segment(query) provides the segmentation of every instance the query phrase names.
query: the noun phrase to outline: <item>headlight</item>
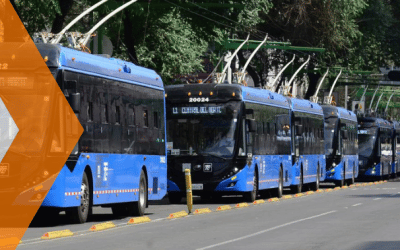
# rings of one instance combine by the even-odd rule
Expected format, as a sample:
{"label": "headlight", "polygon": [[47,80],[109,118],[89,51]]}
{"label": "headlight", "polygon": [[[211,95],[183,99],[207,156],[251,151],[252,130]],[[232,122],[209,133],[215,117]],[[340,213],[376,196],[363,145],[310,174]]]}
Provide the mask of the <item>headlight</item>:
{"label": "headlight", "polygon": [[336,167],[336,163],[332,163],[332,166],[335,167]]}
{"label": "headlight", "polygon": [[234,167],[233,170],[234,173],[236,173],[240,170],[236,167]]}

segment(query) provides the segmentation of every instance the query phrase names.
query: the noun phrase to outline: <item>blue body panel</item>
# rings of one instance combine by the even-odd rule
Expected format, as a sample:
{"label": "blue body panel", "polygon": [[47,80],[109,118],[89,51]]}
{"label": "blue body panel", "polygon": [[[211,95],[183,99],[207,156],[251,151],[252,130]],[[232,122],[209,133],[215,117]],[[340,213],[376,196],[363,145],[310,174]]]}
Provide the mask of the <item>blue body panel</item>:
{"label": "blue body panel", "polygon": [[[151,155],[98,154],[94,153],[86,153],[81,155],[72,173],[67,166],[64,166],[61,171],[48,194],[43,202],[42,206],[63,207],[72,207],[80,205],[80,192],[83,173],[85,168],[88,166],[91,172],[91,178],[93,181],[93,204],[95,205],[134,201],[138,200],[139,179],[142,168],[147,172],[148,186],[148,196],[149,200],[158,200],[163,198],[166,193],[166,179],[167,169],[165,156]],[[152,182],[157,179],[157,183]]]}

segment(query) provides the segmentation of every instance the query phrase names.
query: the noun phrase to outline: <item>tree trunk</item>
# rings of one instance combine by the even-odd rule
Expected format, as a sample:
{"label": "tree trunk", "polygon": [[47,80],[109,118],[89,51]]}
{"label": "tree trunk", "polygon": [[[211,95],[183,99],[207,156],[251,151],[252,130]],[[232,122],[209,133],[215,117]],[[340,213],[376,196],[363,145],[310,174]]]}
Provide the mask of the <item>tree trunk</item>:
{"label": "tree trunk", "polygon": [[132,22],[133,22],[130,16],[129,17],[129,12],[127,13],[125,13],[123,21],[124,23],[124,41],[127,48],[128,55],[131,61],[132,62],[137,65],[139,65],[139,64],[135,47],[135,38],[133,34],[133,29]]}
{"label": "tree trunk", "polygon": [[62,15],[56,14],[55,20],[54,18],[51,31],[51,33],[59,33],[62,29],[64,25],[65,19],[72,7],[74,3],[74,0],[59,0],[59,3]]}

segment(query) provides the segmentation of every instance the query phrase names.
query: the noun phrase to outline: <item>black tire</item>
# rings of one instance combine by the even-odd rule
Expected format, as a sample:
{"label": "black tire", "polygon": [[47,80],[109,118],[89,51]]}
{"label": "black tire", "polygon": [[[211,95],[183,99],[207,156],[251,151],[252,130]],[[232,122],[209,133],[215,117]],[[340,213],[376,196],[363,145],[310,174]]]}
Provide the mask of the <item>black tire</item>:
{"label": "black tire", "polygon": [[355,183],[355,173],[356,169],[355,168],[357,167],[353,166],[353,172],[352,177],[349,182],[350,186],[351,185]]}
{"label": "black tire", "polygon": [[300,173],[299,184],[297,185],[291,186],[291,191],[296,194],[297,193],[301,193],[303,188],[303,170],[301,166]]}
{"label": "black tire", "polygon": [[182,200],[183,196],[181,193],[175,192],[169,192],[168,195],[169,203],[172,204],[180,204]]}
{"label": "black tire", "polygon": [[146,208],[148,196],[147,197],[148,190],[148,186],[146,176],[143,170],[141,170],[141,172],[139,182],[139,197],[137,202],[132,202],[128,204],[128,211],[133,213],[132,214],[132,215],[137,216],[143,216]]}
{"label": "black tire", "polygon": [[320,167],[318,163],[317,171],[316,182],[312,184],[312,190],[317,191],[319,189],[320,183]]}
{"label": "black tire", "polygon": [[275,191],[275,195],[277,198],[281,198],[283,195],[283,172],[281,167],[279,174],[279,178],[278,189],[277,187]]}
{"label": "black tire", "polygon": [[244,195],[243,196],[246,201],[251,202],[255,201],[257,197],[258,189],[258,181],[257,170],[254,171],[256,171],[253,178],[253,190],[249,192],[244,193]]}
{"label": "black tire", "polygon": [[66,211],[68,216],[71,218],[72,222],[79,224],[85,223],[87,221],[88,217],[91,213],[91,203],[92,205],[91,198],[91,192],[89,183],[88,178],[86,172],[83,173],[81,188],[81,205],[77,207],[72,208]]}

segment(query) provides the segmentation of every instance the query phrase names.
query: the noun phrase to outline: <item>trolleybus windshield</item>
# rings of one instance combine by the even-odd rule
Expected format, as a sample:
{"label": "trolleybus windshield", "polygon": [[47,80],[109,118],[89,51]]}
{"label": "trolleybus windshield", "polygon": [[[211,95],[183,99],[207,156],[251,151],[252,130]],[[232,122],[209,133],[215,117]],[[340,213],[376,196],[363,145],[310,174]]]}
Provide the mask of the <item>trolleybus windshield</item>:
{"label": "trolleybus windshield", "polygon": [[360,155],[367,157],[371,156],[374,150],[374,147],[377,136],[377,128],[375,127],[373,128],[361,128],[358,130],[359,148]]}
{"label": "trolleybus windshield", "polygon": [[338,138],[337,131],[338,118],[336,117],[331,117],[326,119],[325,120],[325,154],[328,156],[333,154],[334,152],[334,150],[337,146],[337,142]]}
{"label": "trolleybus windshield", "polygon": [[231,102],[226,104],[172,105],[167,112],[169,117],[167,126],[168,130],[167,136],[168,146],[168,153],[172,155],[178,155],[182,156],[189,155],[210,155],[220,157],[232,157],[234,153],[236,138],[235,136],[239,122],[238,117],[240,103],[236,102]]}

